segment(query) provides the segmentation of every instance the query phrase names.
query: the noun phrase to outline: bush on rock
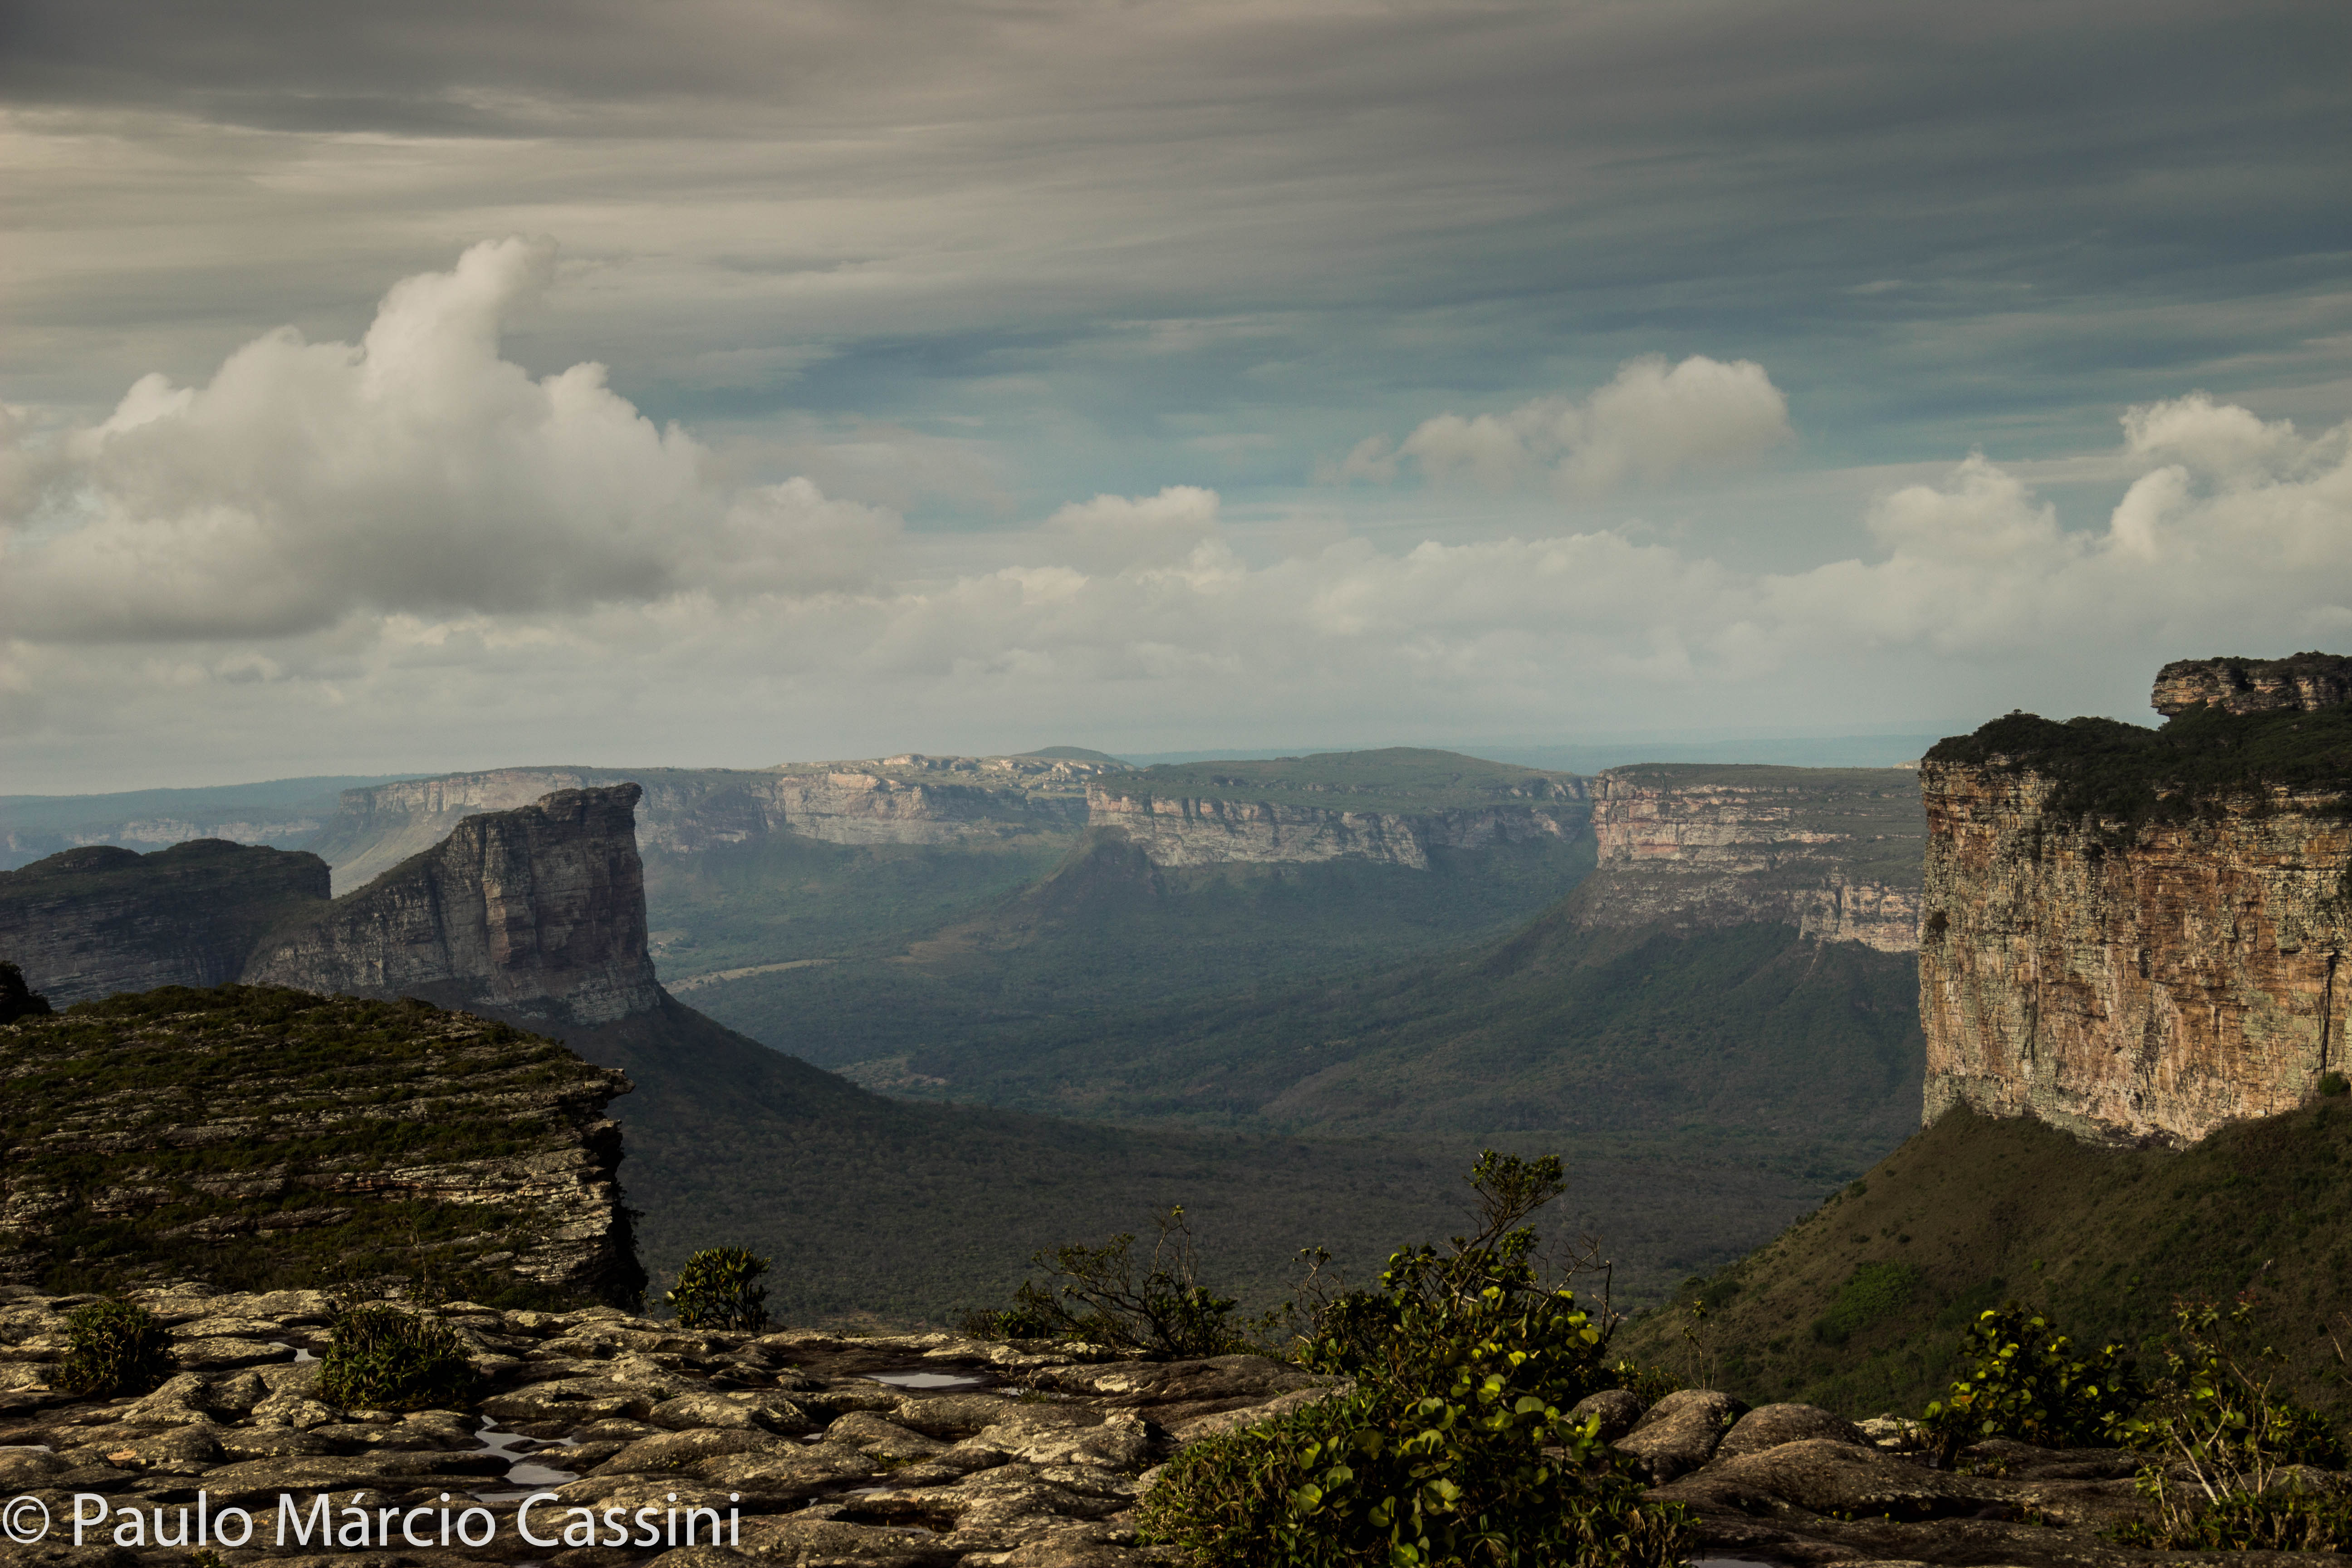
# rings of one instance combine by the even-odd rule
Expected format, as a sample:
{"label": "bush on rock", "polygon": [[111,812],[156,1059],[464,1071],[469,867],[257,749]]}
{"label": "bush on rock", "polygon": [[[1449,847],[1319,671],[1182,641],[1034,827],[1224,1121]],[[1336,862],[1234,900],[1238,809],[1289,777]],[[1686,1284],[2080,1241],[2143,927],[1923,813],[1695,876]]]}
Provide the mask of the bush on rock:
{"label": "bush on rock", "polygon": [[108,1299],[78,1308],[66,1317],[68,1342],[58,1380],[66,1391],[86,1396],[108,1397],[149,1393],[172,1373],[174,1364],[166,1331],[144,1306]]}
{"label": "bush on rock", "polygon": [[348,1409],[405,1410],[459,1407],[471,1393],[477,1378],[463,1342],[447,1323],[385,1302],[349,1307],[335,1317],[329,1349],[321,1359],[320,1388],[326,1400]]}

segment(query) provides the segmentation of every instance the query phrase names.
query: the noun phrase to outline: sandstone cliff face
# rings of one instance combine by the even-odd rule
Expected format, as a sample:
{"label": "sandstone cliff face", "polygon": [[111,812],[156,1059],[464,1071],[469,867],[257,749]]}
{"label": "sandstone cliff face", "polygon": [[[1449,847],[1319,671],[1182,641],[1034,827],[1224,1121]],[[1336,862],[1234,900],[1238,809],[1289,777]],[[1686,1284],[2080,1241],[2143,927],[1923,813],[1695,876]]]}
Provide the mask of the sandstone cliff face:
{"label": "sandstone cliff face", "polygon": [[338,885],[349,888],[443,839],[467,816],[523,806],[551,792],[634,782],[645,790],[636,825],[641,850],[691,854],[784,833],[841,845],[953,845],[1042,833],[1073,833],[1085,826],[1085,782],[1117,767],[1061,759],[931,757],[910,754],[874,762],[768,770],[638,770],[520,768],[451,775],[343,792],[340,812],[311,847],[333,866]]}
{"label": "sandstone cliff face", "polygon": [[2169,718],[2200,703],[2235,714],[2284,710],[2320,711],[2352,700],[2352,658],[2307,651],[2278,661],[2227,658],[2176,661],[2163,667],[2156,680],[2151,706]]}
{"label": "sandstone cliff face", "polygon": [[1582,813],[1535,805],[1499,805],[1413,813],[1339,810],[1274,802],[1151,795],[1114,784],[1091,785],[1086,799],[1088,826],[1115,829],[1139,846],[1153,866],[1180,867],[1231,863],[1307,863],[1349,857],[1425,871],[1432,847],[1474,849],[1537,838],[1573,838],[1580,832]]}
{"label": "sandstone cliff face", "polygon": [[529,806],[464,817],[440,846],[399,865],[297,928],[272,932],[244,966],[245,980],[323,993],[383,996],[417,994],[446,1005],[489,1006],[527,1017],[593,1025],[653,1009],[662,996],[646,950],[643,879],[633,823],[639,786],[627,784],[555,792]]}
{"label": "sandstone cliff face", "polygon": [[2032,1115],[2089,1139],[2192,1142],[2225,1121],[2281,1112],[2307,1098],[2321,1070],[2345,1068],[2345,979],[2338,971],[2352,929],[2346,873],[2352,865],[2352,822],[2341,813],[2342,797],[2276,791],[2193,820],[2124,828],[2049,812],[2056,782],[2032,771],[1930,762],[1921,770],[1930,826],[1921,945],[1921,1007],[1927,1042],[1927,1121],[1960,1103],[1996,1116]]}
{"label": "sandstone cliff face", "polygon": [[1821,941],[1853,942],[1887,952],[1908,952],[1916,947],[1918,918],[1917,856],[1923,830],[1914,774],[1906,770],[1820,770],[1761,766],[1654,765],[1605,772],[1592,779],[1592,825],[1599,863],[1579,899],[1579,923],[1591,927],[1716,927],[1783,921]]}
{"label": "sandstone cliff face", "polygon": [[329,868],[317,856],[202,839],[146,855],[118,847],[94,847],[58,853],[16,871],[0,872],[0,958],[17,963],[30,984],[61,1006],[113,994],[171,984],[210,986],[236,978],[261,933],[278,922],[326,908]]}
{"label": "sandstone cliff face", "polygon": [[620,1072],[590,1066],[559,1046],[481,1018],[423,1006],[228,987],[115,997],[89,1012],[0,1026],[0,1279],[36,1279],[51,1266],[71,1266],[79,1279],[114,1287],[142,1277],[309,1285],[354,1268],[362,1275],[430,1267],[443,1280],[530,1281],[564,1294],[629,1301],[644,1286],[615,1177],[622,1140],[604,1108],[632,1086]]}

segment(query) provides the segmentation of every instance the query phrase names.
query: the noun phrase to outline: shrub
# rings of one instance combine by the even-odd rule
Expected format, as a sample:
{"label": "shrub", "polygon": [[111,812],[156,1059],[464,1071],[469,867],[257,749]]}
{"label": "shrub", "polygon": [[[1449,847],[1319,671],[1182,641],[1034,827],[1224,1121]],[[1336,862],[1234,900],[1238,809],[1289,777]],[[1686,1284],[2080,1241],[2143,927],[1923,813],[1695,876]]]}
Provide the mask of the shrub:
{"label": "shrub", "polygon": [[2316,1086],[2318,1094],[2323,1097],[2342,1097],[2352,1091],[2352,1080],[2348,1080],[2343,1073],[2331,1069],[2321,1074]]}
{"label": "shrub", "polygon": [[770,1261],[739,1247],[702,1249],[691,1255],[680,1271],[677,1287],[665,1296],[680,1328],[760,1331],[770,1326],[765,1288],[755,1282],[770,1268]]}
{"label": "shrub", "polygon": [[975,1315],[1001,1326],[1002,1337],[1065,1337],[1160,1359],[1204,1357],[1257,1348],[1232,1321],[1236,1300],[1218,1295],[1199,1282],[1197,1252],[1181,1206],[1153,1216],[1159,1233],[1148,1268],[1137,1279],[1131,1232],[1116,1236],[1102,1247],[1071,1245],[1034,1256],[1033,1267],[1053,1270],[1048,1283],[1024,1282],[1011,1311]]}
{"label": "shrub", "polygon": [[446,1321],[421,1313],[382,1302],[347,1307],[334,1318],[330,1345],[321,1361],[320,1388],[327,1400],[341,1407],[392,1410],[456,1407],[465,1402],[477,1378],[462,1341]]}
{"label": "shrub", "polygon": [[1662,1564],[1681,1556],[1690,1542],[1689,1515],[1674,1505],[1651,1504],[1599,1439],[1597,1422],[1571,1423],[1565,1413],[1580,1398],[1621,1379],[1605,1354],[1612,1321],[1580,1310],[1567,1285],[1540,1280],[1530,1260],[1536,1236],[1519,1222],[1563,1190],[1558,1158],[1532,1161],[1486,1152],[1472,1174],[1487,1222],[1476,1236],[1394,1253],[1376,1289],[1344,1292],[1314,1307],[1301,1362],[1356,1380],[1353,1391],[1263,1425],[1197,1444],[1172,1459],[1139,1510],[1141,1537],[1180,1548],[1200,1568],[1335,1568],[1341,1563]]}
{"label": "shrub", "polygon": [[148,1393],[171,1375],[174,1363],[166,1332],[144,1306],[109,1299],[75,1309],[66,1319],[69,1344],[60,1370],[60,1386],[81,1395],[107,1397]]}
{"label": "shrub", "polygon": [[52,1012],[51,1005],[46,995],[32,991],[16,963],[0,960],[0,1025],[13,1023],[23,1017],[47,1016]]}
{"label": "shrub", "polygon": [[2183,1301],[2175,1306],[2176,1334],[2165,1349],[2166,1370],[2143,1416],[2124,1426],[2126,1439],[2158,1457],[2139,1472],[2139,1489],[2158,1506],[2155,1530],[2166,1539],[2191,1540],[2201,1531],[2274,1532],[2338,1528],[2346,1516],[2314,1511],[2318,1500],[2296,1501],[2294,1489],[2276,1487],[2283,1470],[2294,1464],[2340,1468],[2347,1458],[2341,1442],[2318,1415],[2274,1391],[2287,1358],[2260,1339],[2254,1326],[2256,1300],[2251,1291],[2242,1294],[2226,1312],[2211,1302]]}
{"label": "shrub", "polygon": [[2352,1549],[2352,1497],[2305,1492],[2293,1484],[2263,1493],[2231,1492],[2205,1505],[2183,1510],[2168,1508],[2152,1471],[2141,1472],[2139,1489],[2158,1503],[2158,1521],[2124,1522],[2107,1532],[2107,1539],[2126,1546],[2174,1551],[2268,1551],[2342,1552]]}
{"label": "shrub", "polygon": [[1974,1363],[1967,1376],[1953,1384],[1948,1399],[1928,1405],[1925,1421],[1948,1462],[1969,1443],[1999,1436],[2053,1447],[2115,1440],[2138,1394],[2131,1363],[2119,1346],[2111,1343],[2086,1356],[2077,1356],[2071,1341],[2042,1318],[2012,1302],[1980,1314],[1962,1342],[1962,1356]]}

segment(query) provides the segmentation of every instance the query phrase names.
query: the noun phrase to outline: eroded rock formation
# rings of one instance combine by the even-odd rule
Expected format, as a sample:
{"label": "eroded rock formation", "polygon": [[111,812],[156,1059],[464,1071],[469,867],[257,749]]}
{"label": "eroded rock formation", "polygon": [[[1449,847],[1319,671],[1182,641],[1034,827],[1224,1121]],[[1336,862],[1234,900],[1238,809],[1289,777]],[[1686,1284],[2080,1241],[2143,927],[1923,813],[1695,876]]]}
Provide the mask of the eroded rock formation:
{"label": "eroded rock formation", "polygon": [[272,926],[327,908],[329,868],[314,855],[205,839],[147,854],[112,847],[72,848],[14,871],[0,872],[0,959],[17,963],[33,989],[47,994],[57,1007],[112,994],[170,984],[212,986],[236,978],[260,936]]}
{"label": "eroded rock formation", "polygon": [[187,1278],[311,1282],[357,1270],[398,1274],[420,1269],[488,1289],[526,1281],[563,1297],[633,1300],[645,1284],[615,1179],[623,1146],[604,1107],[632,1086],[623,1073],[589,1065],[553,1042],[476,1016],[424,1006],[231,985],[200,992],[169,989],[113,998],[89,1011],[0,1026],[0,1279],[33,1279],[60,1264],[97,1285]]}
{"label": "eroded rock formation", "polygon": [[402,863],[299,925],[271,933],[245,965],[244,979],[321,993],[383,996],[416,994],[445,1005],[488,1006],[528,1018],[594,1025],[652,1010],[662,998],[647,952],[643,878],[633,820],[640,786],[625,784],[554,792],[529,806],[463,817],[441,844]]}
{"label": "eroded rock formation", "polygon": [[2200,703],[2237,714],[2291,710],[2315,712],[2352,700],[2352,658],[2307,651],[2277,661],[2226,658],[2176,661],[2164,666],[2156,679],[2151,706],[2168,718]]}
{"label": "eroded rock formation", "polygon": [[1427,870],[1431,848],[1482,849],[1495,845],[1539,838],[1574,838],[1582,829],[1583,809],[1541,805],[1500,805],[1423,812],[1356,811],[1256,800],[1157,795],[1124,784],[1098,782],[1088,788],[1086,802],[1089,826],[1115,830],[1139,846],[1151,864],[1164,868],[1233,863],[1303,863],[1349,858]]}
{"label": "eroded rock formation", "polygon": [[1856,942],[1885,952],[1910,952],[1917,942],[1920,820],[1915,775],[1907,770],[1843,770],[1692,764],[1631,767],[1602,773],[1591,782],[1598,868],[1579,901],[1579,922],[1590,926],[1723,927],[1762,921],[1784,922],[1820,941]]}
{"label": "eroded rock formation", "polygon": [[2326,701],[2352,662],[2305,654],[2284,661],[2210,660],[2168,665],[2156,683],[2155,705],[2180,710],[2160,731],[2089,719],[2061,725],[2019,713],[1935,747],[1921,771],[1929,822],[1920,976],[1927,1054],[1927,1119],[1961,1103],[1995,1116],[2033,1115],[2088,1139],[2192,1142],[2230,1120],[2273,1115],[2305,1100],[2325,1071],[2347,1068],[2344,955],[2352,941],[2352,710]]}
{"label": "eroded rock formation", "polygon": [[1930,760],[1921,770],[1930,826],[1921,945],[1921,1011],[1927,1041],[1927,1121],[1962,1102],[1996,1116],[2032,1115],[2088,1138],[2192,1142],[2226,1121],[2284,1111],[2307,1098],[2323,1069],[2346,1067],[2343,956],[2352,933],[2344,878],[2352,859],[2352,821],[2343,814],[2345,796],[2275,793],[2230,803],[2214,816],[2123,828],[2049,809],[2060,782],[2034,771]]}

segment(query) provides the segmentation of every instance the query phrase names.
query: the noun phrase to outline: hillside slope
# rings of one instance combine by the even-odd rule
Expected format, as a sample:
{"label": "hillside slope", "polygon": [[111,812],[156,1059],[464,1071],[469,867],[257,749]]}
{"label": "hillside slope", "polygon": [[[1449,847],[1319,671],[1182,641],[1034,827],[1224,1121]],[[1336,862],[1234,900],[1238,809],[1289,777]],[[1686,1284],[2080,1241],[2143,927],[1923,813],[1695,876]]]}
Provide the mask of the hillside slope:
{"label": "hillside slope", "polygon": [[[2268,1335],[2294,1359],[2303,1396],[2344,1417],[2352,1408],[2327,1331],[2352,1337],[2341,1315],[2352,1307],[2352,1100],[2336,1097],[2277,1117],[2225,1127],[2188,1150],[2092,1146],[2032,1119],[1994,1120],[1958,1108],[1910,1139],[1806,1219],[1738,1263],[1684,1287],[1677,1304],[1630,1325],[1621,1342],[1635,1356],[1685,1368],[1754,1403],[1794,1399],[1858,1415],[1917,1411],[1945,1390],[1960,1331],[1977,1312],[2011,1298],[2048,1310],[2077,1341],[2138,1345],[2168,1330],[2176,1297],[2225,1300],[2251,1286],[2265,1307]],[[1696,1356],[1683,1335],[1692,1300],[1709,1308]]]}

